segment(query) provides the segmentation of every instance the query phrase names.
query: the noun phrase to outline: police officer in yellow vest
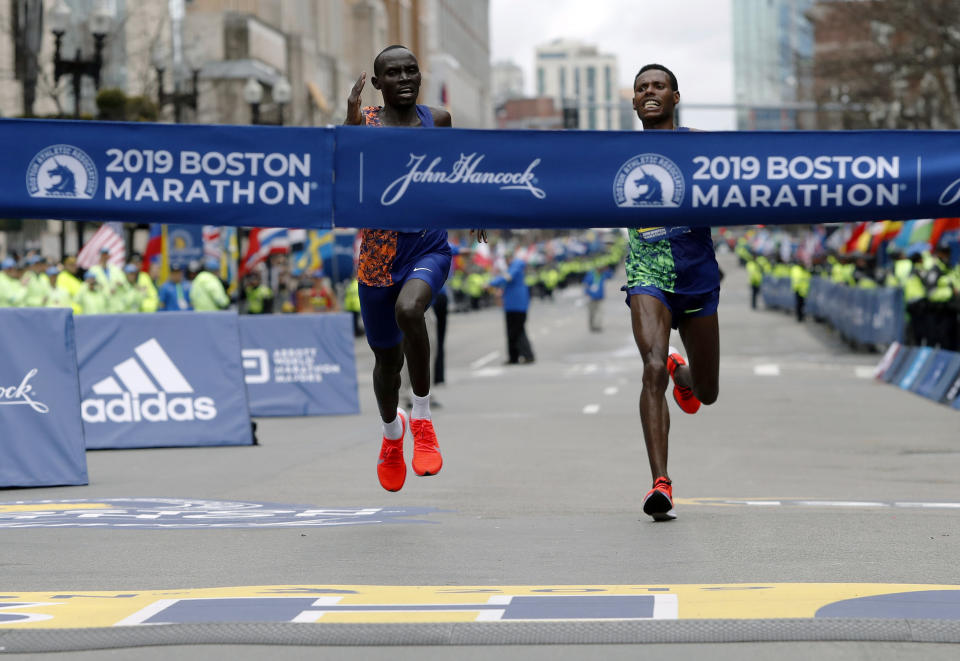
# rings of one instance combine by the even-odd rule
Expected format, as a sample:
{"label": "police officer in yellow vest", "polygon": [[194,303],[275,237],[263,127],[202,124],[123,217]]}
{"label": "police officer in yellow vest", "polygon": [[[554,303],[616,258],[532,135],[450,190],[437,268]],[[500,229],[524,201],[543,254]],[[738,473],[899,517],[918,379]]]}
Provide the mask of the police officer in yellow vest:
{"label": "police officer in yellow vest", "polygon": [[763,277],[763,271],[758,261],[751,255],[747,252],[746,266],[751,292],[751,309],[757,309],[757,299],[761,288]]}
{"label": "police officer in yellow vest", "polygon": [[192,307],[197,311],[214,311],[226,309],[231,302],[222,282],[215,272],[219,269],[219,261],[211,258],[204,261],[204,270],[200,270],[192,282],[189,295]]}
{"label": "police officer in yellow vest", "polygon": [[349,281],[344,296],[344,310],[352,313],[354,333],[355,337],[360,337],[364,335],[361,319],[361,310],[359,294],[359,282],[356,276]]}
{"label": "police officer in yellow vest", "polygon": [[791,287],[794,293],[795,299],[795,308],[796,318],[798,322],[803,322],[805,318],[805,302],[809,292],[811,280],[811,272],[797,260],[791,267],[790,271]]}

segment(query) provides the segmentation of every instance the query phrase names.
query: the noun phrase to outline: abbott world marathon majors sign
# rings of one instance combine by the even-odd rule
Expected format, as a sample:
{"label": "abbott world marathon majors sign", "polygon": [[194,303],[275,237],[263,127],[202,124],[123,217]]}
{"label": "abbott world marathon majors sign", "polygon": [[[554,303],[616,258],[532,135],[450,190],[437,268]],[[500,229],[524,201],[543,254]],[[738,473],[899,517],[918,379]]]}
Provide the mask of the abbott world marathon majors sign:
{"label": "abbott world marathon majors sign", "polygon": [[69,309],[1,309],[0,314],[0,342],[5,349],[0,354],[0,488],[69,485],[83,485],[88,483],[85,454],[84,433],[79,414],[80,399],[73,317]]}
{"label": "abbott world marathon majors sign", "polygon": [[256,315],[239,317],[244,375],[249,397],[251,414],[255,416],[300,416],[359,413],[352,319],[349,314],[328,314],[306,315]]}
{"label": "abbott world marathon majors sign", "polygon": [[[195,219],[194,224],[262,225],[261,218],[282,219],[284,226],[303,227],[329,223],[332,189],[333,133],[307,129],[280,130],[269,127],[254,127],[247,132],[224,126],[164,126],[155,124],[26,120],[0,120],[0,134],[8,157],[0,165],[0,172],[11,194],[0,193],[0,214],[12,217],[51,217],[81,220],[110,220],[179,223]],[[25,181],[25,187],[13,186],[14,181]]]}
{"label": "abbott world marathon majors sign", "polygon": [[233,313],[170,312],[159,315],[105,315],[81,316],[76,319],[77,353],[80,375],[80,409],[88,449],[152,447],[242,445],[253,443],[248,403],[240,362],[240,342],[237,316]]}

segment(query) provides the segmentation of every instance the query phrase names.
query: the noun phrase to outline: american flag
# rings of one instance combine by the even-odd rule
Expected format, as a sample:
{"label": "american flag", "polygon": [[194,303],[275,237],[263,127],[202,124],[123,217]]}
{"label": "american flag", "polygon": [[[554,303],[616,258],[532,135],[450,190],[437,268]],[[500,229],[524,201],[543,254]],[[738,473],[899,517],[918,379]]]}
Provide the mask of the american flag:
{"label": "american flag", "polygon": [[222,255],[222,233],[223,228],[219,226],[204,225],[203,232],[204,256],[205,260],[210,259],[220,260]]}
{"label": "american flag", "polygon": [[82,268],[87,269],[98,263],[101,250],[106,247],[109,251],[109,263],[122,267],[126,257],[126,249],[124,240],[122,222],[106,222],[97,231],[83,246],[77,257],[77,264]]}

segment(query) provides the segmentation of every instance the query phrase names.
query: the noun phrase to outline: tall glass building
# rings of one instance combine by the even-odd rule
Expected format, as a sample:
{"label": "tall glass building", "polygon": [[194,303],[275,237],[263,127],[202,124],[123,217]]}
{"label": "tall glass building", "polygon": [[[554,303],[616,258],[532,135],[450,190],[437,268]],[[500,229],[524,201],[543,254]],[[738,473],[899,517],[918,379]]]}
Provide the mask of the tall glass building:
{"label": "tall glass building", "polygon": [[814,114],[811,110],[803,110],[801,106],[812,101],[812,67],[814,44],[812,23],[805,16],[816,0],[733,0],[733,29],[735,101],[740,107],[737,112],[737,122],[739,130],[784,130],[813,128]]}

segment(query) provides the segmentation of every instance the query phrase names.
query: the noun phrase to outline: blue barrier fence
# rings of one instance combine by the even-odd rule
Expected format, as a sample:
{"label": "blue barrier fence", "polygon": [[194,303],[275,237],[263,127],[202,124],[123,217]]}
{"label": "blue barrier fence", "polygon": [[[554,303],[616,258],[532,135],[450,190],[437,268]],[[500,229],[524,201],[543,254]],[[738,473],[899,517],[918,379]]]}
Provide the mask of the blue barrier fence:
{"label": "blue barrier fence", "polygon": [[[899,288],[863,289],[831,282],[823,278],[817,277],[812,279],[805,305],[806,314],[828,321],[845,339],[866,345],[886,346],[903,341],[906,321],[902,292]],[[765,275],[761,288],[761,294],[766,305],[780,309],[794,310],[794,296],[789,278],[775,278]]]}
{"label": "blue barrier fence", "polygon": [[765,275],[761,284],[761,296],[765,305],[769,307],[793,312],[795,304],[795,298],[790,279],[788,278],[775,278],[769,275]]}
{"label": "blue barrier fence", "polygon": [[932,400],[960,410],[960,353],[942,350],[929,347],[908,347],[896,342],[890,346],[877,369],[878,377],[890,384]]}
{"label": "blue barrier fence", "polygon": [[4,348],[0,357],[0,487],[32,487],[66,485],[83,485],[88,483],[83,430],[80,417],[80,398],[75,337],[72,311],[65,309],[0,309],[0,343]]}
{"label": "blue barrier fence", "polygon": [[704,132],[491,131],[455,129],[253,127],[0,119],[0,142],[5,148],[0,177],[11,184],[0,189],[0,217],[299,227],[488,228],[701,226],[922,218],[950,215],[960,206],[956,131]]}

